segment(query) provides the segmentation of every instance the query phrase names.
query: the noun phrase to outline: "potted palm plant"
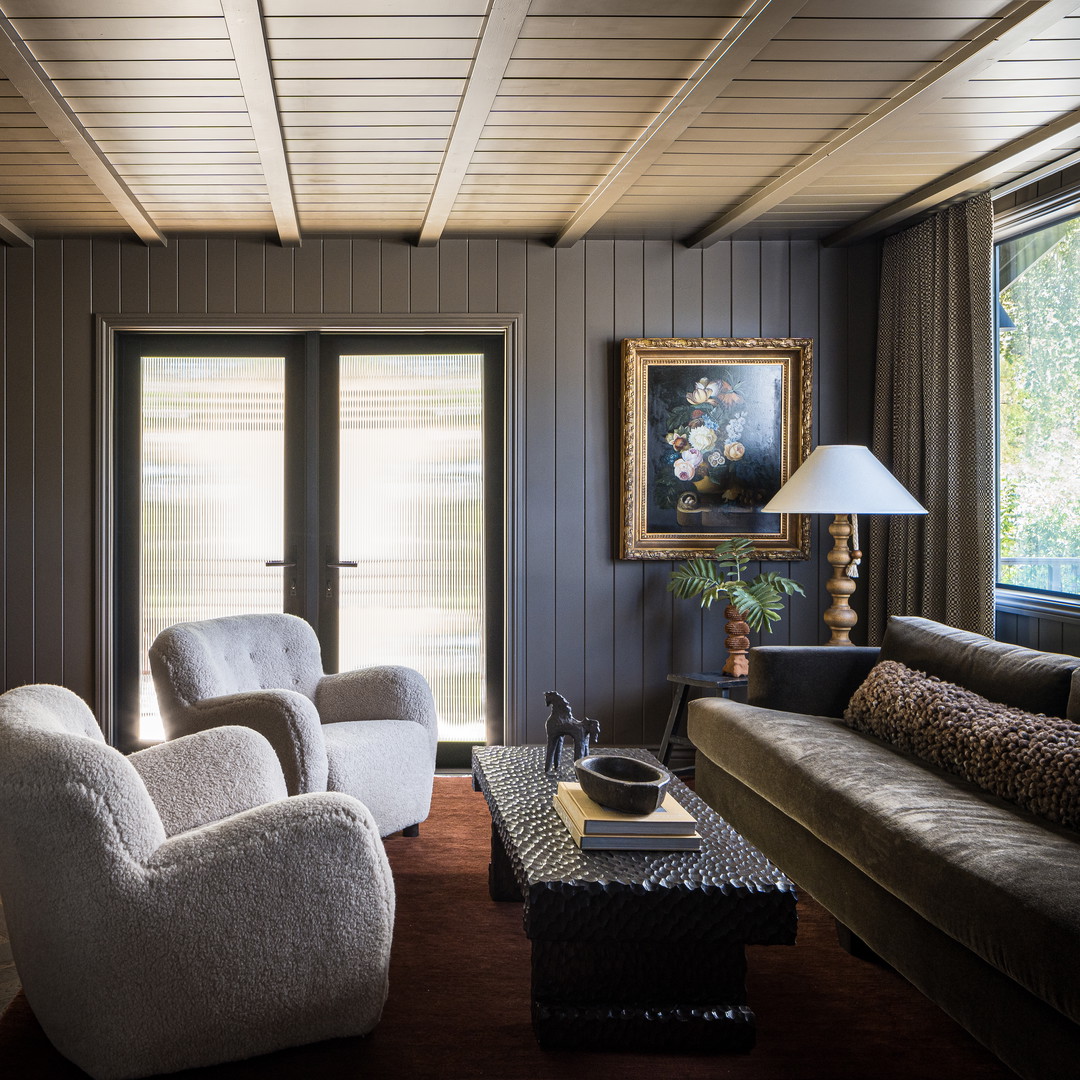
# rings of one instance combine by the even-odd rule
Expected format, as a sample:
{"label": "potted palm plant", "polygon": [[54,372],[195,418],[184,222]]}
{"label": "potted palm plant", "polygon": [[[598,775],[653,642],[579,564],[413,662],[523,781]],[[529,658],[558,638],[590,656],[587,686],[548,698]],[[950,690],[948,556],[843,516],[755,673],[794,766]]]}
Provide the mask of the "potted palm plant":
{"label": "potted palm plant", "polygon": [[745,538],[725,539],[715,546],[712,555],[692,558],[674,568],[668,587],[676,596],[687,599],[700,596],[701,608],[708,608],[721,597],[725,602],[727,660],[723,669],[724,674],[742,676],[748,672],[749,631],[771,630],[773,624],[780,621],[784,595],[805,594],[802,585],[774,571],[761,572],[749,582],[744,580],[744,570],[755,554],[752,540]]}

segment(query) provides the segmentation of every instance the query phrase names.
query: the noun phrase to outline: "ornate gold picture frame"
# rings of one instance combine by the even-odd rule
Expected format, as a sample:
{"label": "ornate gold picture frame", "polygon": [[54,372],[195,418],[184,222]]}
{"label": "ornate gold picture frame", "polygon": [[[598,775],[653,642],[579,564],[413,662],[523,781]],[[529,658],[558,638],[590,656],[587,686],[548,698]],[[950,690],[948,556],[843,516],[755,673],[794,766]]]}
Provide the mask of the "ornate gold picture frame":
{"label": "ornate gold picture frame", "polygon": [[762,509],[810,452],[812,404],[812,340],[802,338],[726,339],[625,339],[622,344],[622,414],[624,419],[620,558],[674,560],[709,552],[722,538],[750,537],[761,559],[796,560],[809,558],[809,518],[804,515],[762,513]]}

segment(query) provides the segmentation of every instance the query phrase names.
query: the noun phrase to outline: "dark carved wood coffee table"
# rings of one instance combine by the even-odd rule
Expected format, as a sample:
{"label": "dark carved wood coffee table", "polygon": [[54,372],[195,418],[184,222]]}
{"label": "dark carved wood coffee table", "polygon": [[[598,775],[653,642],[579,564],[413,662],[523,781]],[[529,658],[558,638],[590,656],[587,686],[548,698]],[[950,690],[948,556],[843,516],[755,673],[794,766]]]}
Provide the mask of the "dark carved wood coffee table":
{"label": "dark carved wood coffee table", "polygon": [[[704,1052],[749,1050],[754,1043],[755,1021],[745,995],[745,945],[795,944],[797,899],[789,880],[677,778],[672,780],[671,792],[698,820],[704,844],[700,852],[580,851],[551,805],[558,778],[543,775],[543,746],[492,746],[473,748],[473,785],[484,794],[493,818],[489,888],[493,899],[524,901],[524,928],[532,944],[532,1020],[537,1037],[543,1047]],[[605,751],[652,762],[657,760],[645,750]],[[564,755],[559,779],[575,779],[569,755]]]}

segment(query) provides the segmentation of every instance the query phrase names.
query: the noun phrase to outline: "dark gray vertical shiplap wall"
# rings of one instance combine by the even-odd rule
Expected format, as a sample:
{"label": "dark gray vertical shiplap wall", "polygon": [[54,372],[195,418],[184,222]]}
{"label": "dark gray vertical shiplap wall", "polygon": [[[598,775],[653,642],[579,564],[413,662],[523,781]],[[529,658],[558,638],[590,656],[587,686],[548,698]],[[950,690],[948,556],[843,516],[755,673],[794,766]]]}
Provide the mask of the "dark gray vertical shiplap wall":
{"label": "dark gray vertical shiplap wall", "polygon": [[1039,615],[1018,613],[999,608],[996,613],[995,636],[998,640],[1041,650],[1080,656],[1080,623],[1074,618],[1062,619],[1049,614]]}
{"label": "dark gray vertical shiplap wall", "polygon": [[[297,251],[256,240],[213,237],[176,239],[165,250],[118,239],[41,239],[34,251],[7,249],[0,266],[3,306],[3,573],[0,579],[5,687],[41,680],[63,683],[94,701],[94,314],[522,312],[525,316],[524,455],[526,645],[523,657],[529,739],[541,739],[544,690],[557,687],[602,724],[607,742],[657,742],[667,712],[669,670],[716,668],[724,657],[722,620],[666,592],[669,564],[618,561],[612,557],[618,510],[616,486],[620,439],[617,368],[619,340],[639,336],[810,336],[816,343],[814,442],[868,439],[877,273],[875,247],[821,251],[814,242],[726,242],[698,252],[667,242],[589,241],[564,250],[521,239],[447,240],[432,248],[361,238],[310,239]],[[807,643],[823,639],[824,523],[818,523],[812,560],[780,567],[802,581],[810,598],[797,603],[770,641]]]}

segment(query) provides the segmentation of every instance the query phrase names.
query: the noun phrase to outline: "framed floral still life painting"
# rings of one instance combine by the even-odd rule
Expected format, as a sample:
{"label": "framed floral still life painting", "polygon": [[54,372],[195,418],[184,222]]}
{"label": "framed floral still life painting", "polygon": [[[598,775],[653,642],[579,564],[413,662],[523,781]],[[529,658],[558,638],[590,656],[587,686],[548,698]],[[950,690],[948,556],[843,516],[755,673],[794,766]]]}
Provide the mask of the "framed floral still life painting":
{"label": "framed floral still life painting", "polygon": [[722,538],[750,537],[760,559],[795,560],[809,557],[809,519],[806,515],[766,514],[762,509],[811,451],[812,341],[802,338],[775,339],[626,339],[622,344],[623,476],[620,554],[622,558],[669,560],[709,553]]}

